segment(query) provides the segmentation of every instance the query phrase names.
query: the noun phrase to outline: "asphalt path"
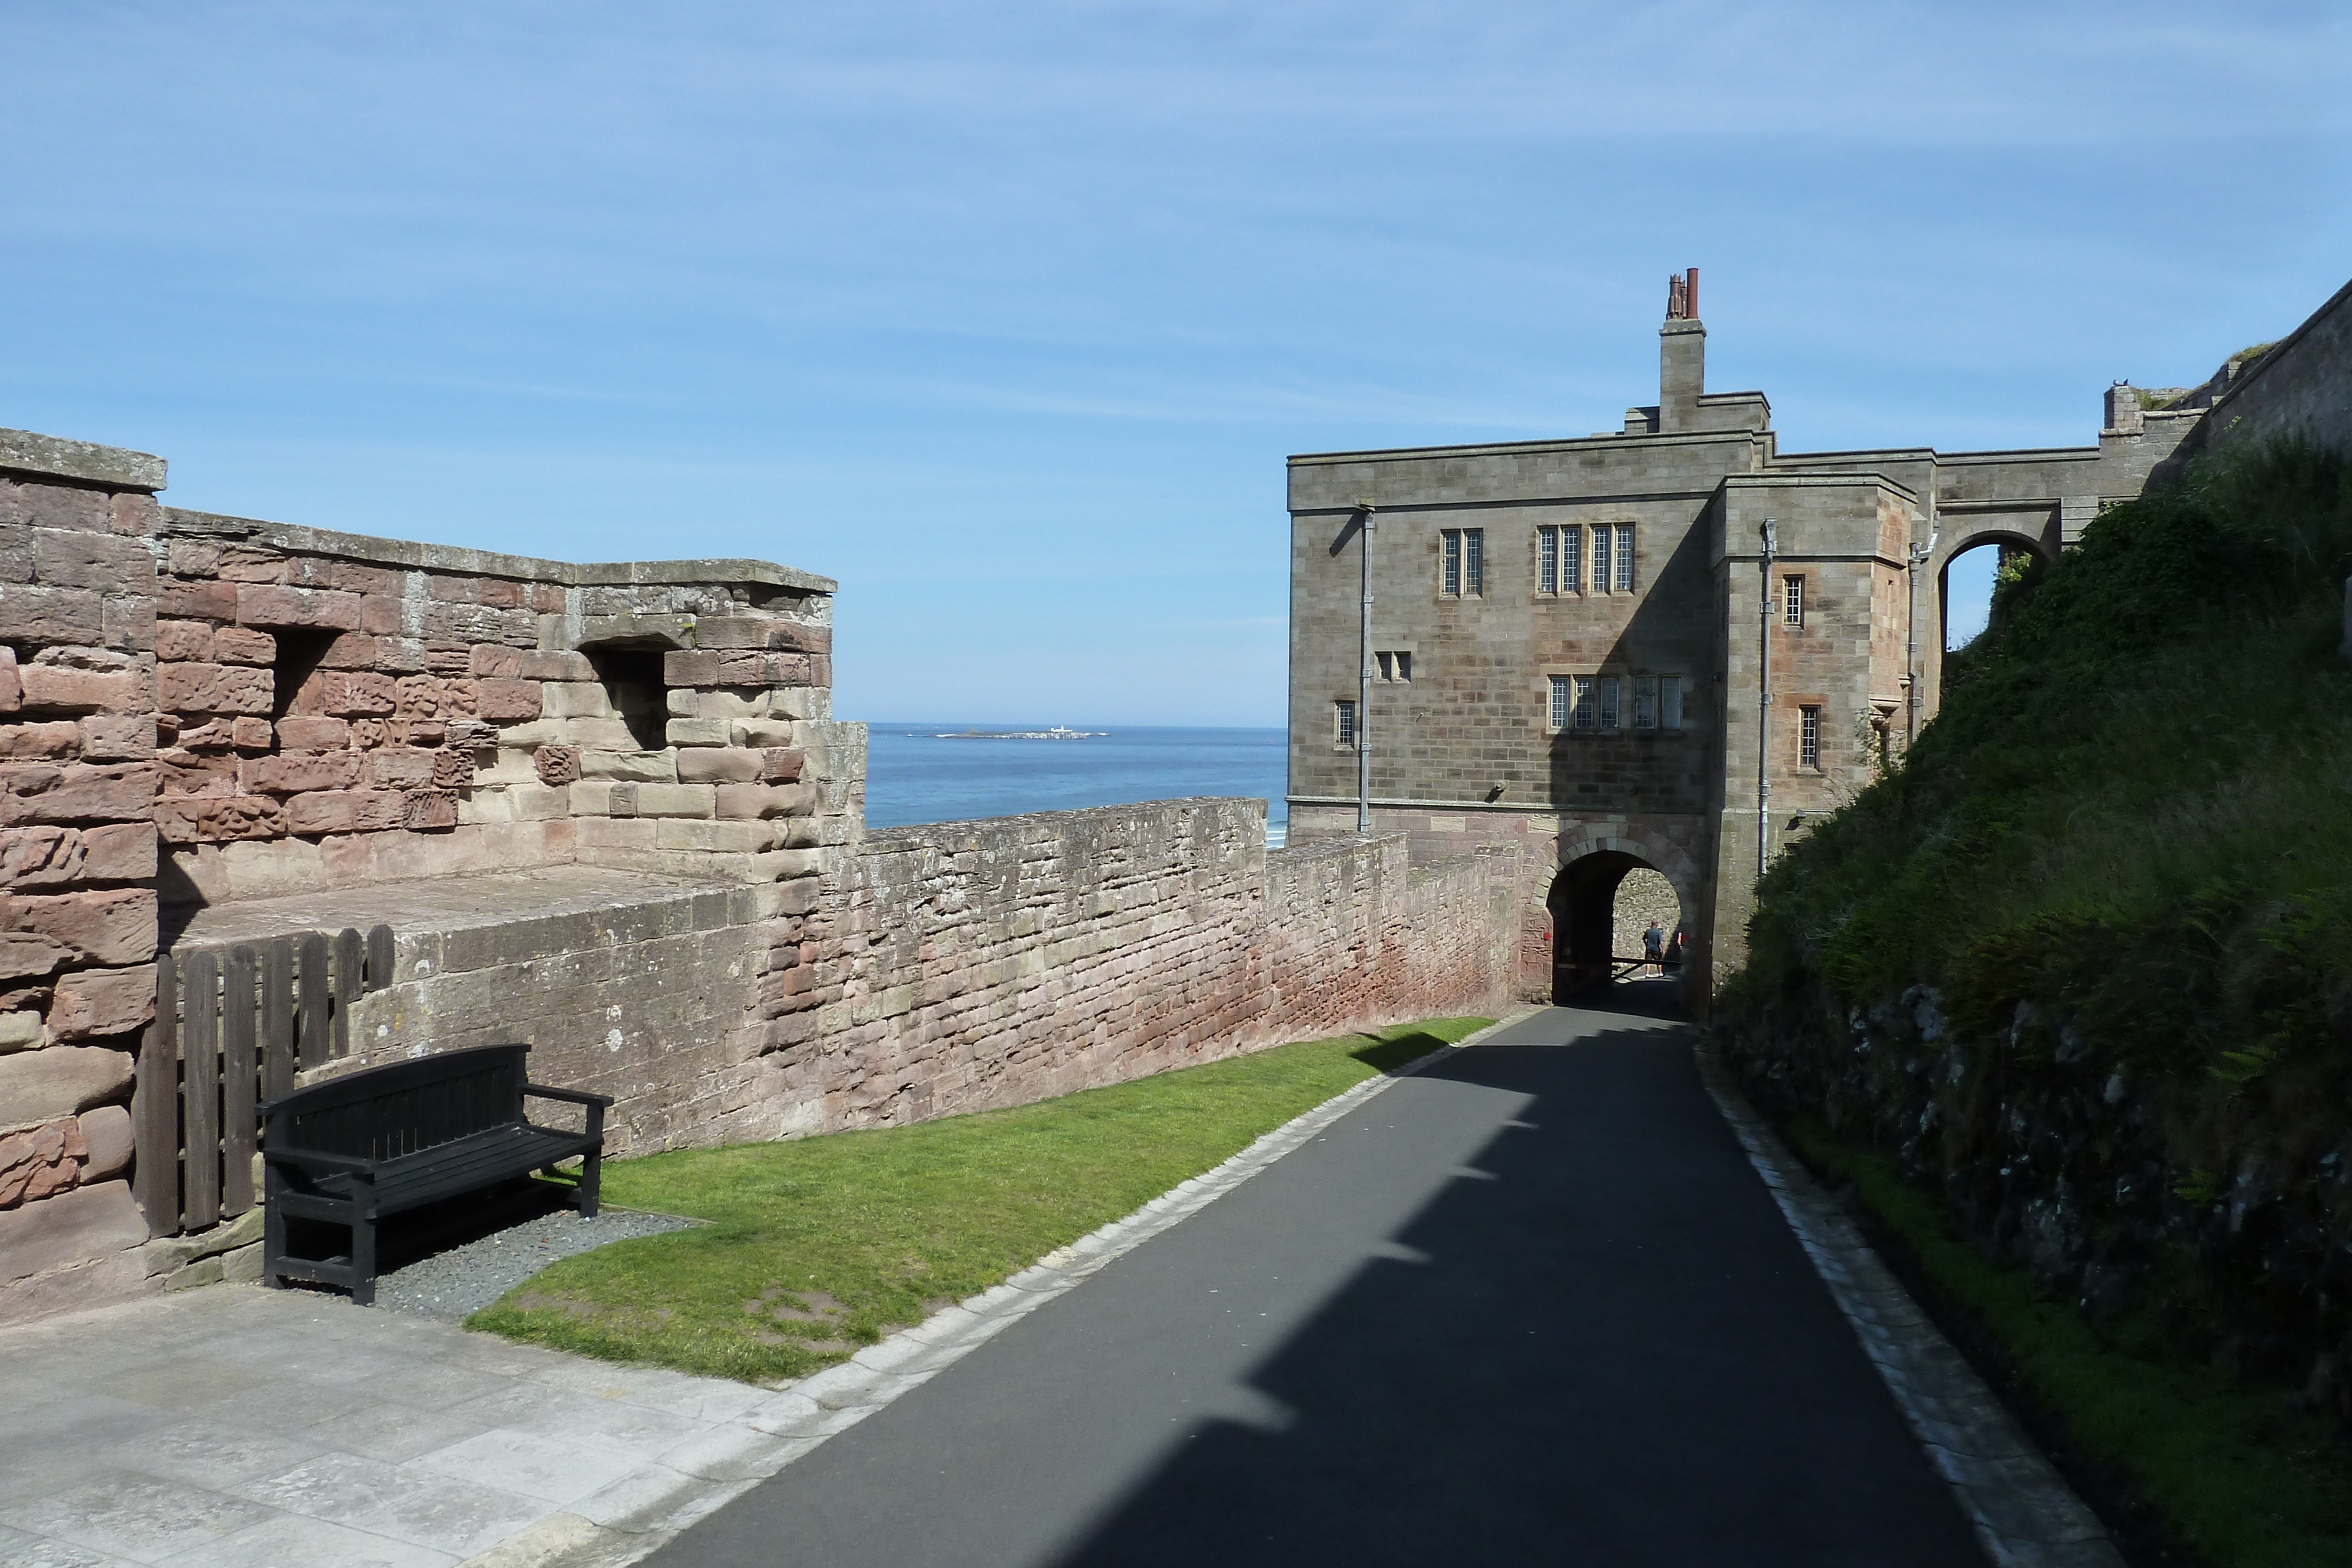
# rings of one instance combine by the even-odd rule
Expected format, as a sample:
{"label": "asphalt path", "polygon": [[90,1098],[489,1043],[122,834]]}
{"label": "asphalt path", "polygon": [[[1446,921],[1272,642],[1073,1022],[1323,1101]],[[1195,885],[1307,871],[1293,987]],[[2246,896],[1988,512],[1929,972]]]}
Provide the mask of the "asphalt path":
{"label": "asphalt path", "polygon": [[1468,1563],[1931,1568],[1982,1564],[1970,1531],[1696,1077],[1688,1027],[1642,1013],[1643,987],[1617,987],[1609,1010],[1552,1008],[1389,1088],[1321,1135],[677,1537],[649,1561],[665,1568],[1198,1565]]}

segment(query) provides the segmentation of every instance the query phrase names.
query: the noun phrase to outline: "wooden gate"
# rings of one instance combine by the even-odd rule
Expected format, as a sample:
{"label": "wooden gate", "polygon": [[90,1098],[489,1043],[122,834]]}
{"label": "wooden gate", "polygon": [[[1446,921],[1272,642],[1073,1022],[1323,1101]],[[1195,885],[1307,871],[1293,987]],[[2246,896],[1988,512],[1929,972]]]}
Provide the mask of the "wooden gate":
{"label": "wooden gate", "polygon": [[135,1143],[134,1191],[152,1237],[202,1229],[251,1210],[257,1199],[253,1175],[260,1102],[292,1091],[297,1074],[349,1054],[349,1009],[361,996],[390,985],[394,939],[388,925],[365,933],[349,927],[331,938],[322,931],[217,950],[201,948],[162,956],[157,964],[157,1010],[138,1055],[132,1107]]}

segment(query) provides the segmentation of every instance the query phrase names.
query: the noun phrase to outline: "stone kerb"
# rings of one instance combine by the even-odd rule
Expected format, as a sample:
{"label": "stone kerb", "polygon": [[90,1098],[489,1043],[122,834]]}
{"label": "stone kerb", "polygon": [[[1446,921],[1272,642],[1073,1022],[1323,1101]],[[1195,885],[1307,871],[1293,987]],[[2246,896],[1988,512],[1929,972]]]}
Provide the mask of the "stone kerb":
{"label": "stone kerb", "polygon": [[0,432],[0,1323],[142,1290],[146,1273],[133,1252],[148,1235],[126,1180],[131,1159],[130,1094],[135,1050],[152,1011],[157,932],[155,799],[157,719],[152,543],[164,465],[149,455],[11,431]]}

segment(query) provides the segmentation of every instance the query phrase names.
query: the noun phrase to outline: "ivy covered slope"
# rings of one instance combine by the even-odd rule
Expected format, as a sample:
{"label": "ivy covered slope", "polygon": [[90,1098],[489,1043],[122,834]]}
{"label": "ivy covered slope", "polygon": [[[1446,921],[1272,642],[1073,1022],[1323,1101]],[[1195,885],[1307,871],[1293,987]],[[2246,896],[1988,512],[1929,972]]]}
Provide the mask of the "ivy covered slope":
{"label": "ivy covered slope", "polygon": [[2352,1421],[2352,671],[2339,654],[2352,543],[2352,488],[2344,462],[2304,448],[2274,448],[2207,462],[2179,486],[2109,510],[2061,560],[2001,589],[1992,630],[1948,664],[1945,704],[1906,762],[1785,856],[1764,882],[1748,967],[1730,986],[1715,1025],[1724,1054],[1761,1101],[1891,1155],[1910,1181],[1940,1198],[1952,1228],[2094,1315],[2154,1330],[2176,1348],[2292,1387]]}

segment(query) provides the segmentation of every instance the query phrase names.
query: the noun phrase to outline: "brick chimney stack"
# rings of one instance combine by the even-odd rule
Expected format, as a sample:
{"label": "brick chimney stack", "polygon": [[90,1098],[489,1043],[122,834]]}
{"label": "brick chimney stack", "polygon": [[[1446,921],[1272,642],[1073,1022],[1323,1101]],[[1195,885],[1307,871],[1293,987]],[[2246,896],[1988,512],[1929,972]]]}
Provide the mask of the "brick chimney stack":
{"label": "brick chimney stack", "polygon": [[1658,426],[1661,434],[1673,434],[1695,428],[1698,400],[1704,390],[1704,354],[1705,330],[1697,313],[1698,268],[1691,267],[1684,276],[1670,277],[1667,318],[1661,329],[1661,378]]}

